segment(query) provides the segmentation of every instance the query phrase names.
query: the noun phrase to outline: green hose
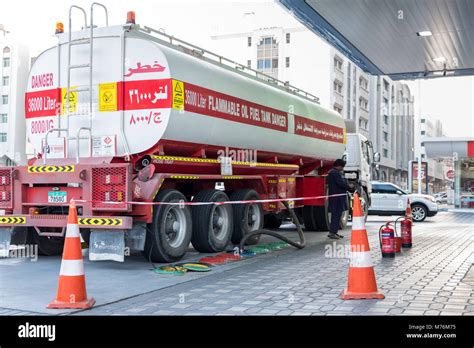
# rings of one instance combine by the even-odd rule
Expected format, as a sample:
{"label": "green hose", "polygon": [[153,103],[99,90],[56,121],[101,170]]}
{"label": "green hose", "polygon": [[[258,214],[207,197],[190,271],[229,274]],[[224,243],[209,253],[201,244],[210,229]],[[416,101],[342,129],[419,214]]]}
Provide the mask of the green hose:
{"label": "green hose", "polygon": [[239,246],[240,254],[244,251],[245,242],[250,238],[254,236],[263,234],[272,236],[281,240],[299,249],[303,249],[306,245],[306,242],[302,228],[298,218],[296,214],[292,208],[290,208],[288,202],[284,201],[282,202],[288,210],[290,214],[292,221],[295,225],[301,242],[296,242],[276,232],[265,229],[261,229],[253,231],[248,232],[242,239]]}

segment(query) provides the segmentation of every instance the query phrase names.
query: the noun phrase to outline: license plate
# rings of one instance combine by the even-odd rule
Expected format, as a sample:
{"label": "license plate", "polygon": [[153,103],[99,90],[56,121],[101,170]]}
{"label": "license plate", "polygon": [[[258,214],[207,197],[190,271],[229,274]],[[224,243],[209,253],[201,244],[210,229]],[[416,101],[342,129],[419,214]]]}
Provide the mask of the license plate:
{"label": "license plate", "polygon": [[52,191],[48,192],[48,203],[67,203],[67,192],[63,191]]}

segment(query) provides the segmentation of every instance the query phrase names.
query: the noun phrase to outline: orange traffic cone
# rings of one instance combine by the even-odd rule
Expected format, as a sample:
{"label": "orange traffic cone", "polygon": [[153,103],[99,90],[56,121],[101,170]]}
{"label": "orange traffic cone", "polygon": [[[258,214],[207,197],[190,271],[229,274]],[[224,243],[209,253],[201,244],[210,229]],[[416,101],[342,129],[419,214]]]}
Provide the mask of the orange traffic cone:
{"label": "orange traffic cone", "polygon": [[75,202],[71,200],[69,209],[68,220],[63,253],[56,298],[46,308],[91,308],[96,301],[92,298],[87,298],[85,279],[82,254],[81,241],[78,224],[77,212]]}
{"label": "orange traffic cone", "polygon": [[359,196],[356,192],[354,195],[354,201],[352,223],[351,248],[350,263],[348,277],[348,287],[342,292],[341,297],[343,300],[358,299],[382,299],[386,297],[379,292],[377,287],[374,270],[371,258],[367,232],[365,226],[365,219],[361,207]]}
{"label": "orange traffic cone", "polygon": [[407,203],[405,217],[413,222],[413,218],[412,213],[410,200],[411,199],[407,198]]}

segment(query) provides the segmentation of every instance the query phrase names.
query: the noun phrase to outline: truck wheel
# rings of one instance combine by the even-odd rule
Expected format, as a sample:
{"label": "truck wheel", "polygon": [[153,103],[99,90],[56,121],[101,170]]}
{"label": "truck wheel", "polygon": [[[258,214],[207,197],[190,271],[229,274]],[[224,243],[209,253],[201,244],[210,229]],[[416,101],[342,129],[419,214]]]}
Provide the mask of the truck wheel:
{"label": "truck wheel", "polygon": [[90,244],[90,236],[91,232],[89,228],[88,230],[87,228],[85,229],[80,229],[80,233],[85,243],[89,246]]}
{"label": "truck wheel", "polygon": [[318,227],[316,223],[315,206],[304,206],[302,212],[304,225],[306,230],[309,231],[317,231]]}
{"label": "truck wheel", "polygon": [[317,228],[320,231],[329,231],[330,227],[330,222],[331,214],[332,213],[328,212],[328,207],[327,203],[323,206],[314,206],[315,217]]}
{"label": "truck wheel", "polygon": [[369,201],[368,196],[365,190],[362,190],[362,192],[361,196],[362,200],[361,205],[363,213],[364,213],[365,219],[367,219],[369,207]]}
{"label": "truck wheel", "polygon": [[55,237],[39,236],[37,232],[32,228],[28,228],[28,234],[27,238],[26,243],[29,244],[37,245],[38,249],[38,254],[42,256],[52,256],[61,255],[63,251],[64,243],[64,237]]}
{"label": "truck wheel", "polygon": [[[328,211],[328,205],[329,201],[327,199],[324,206],[315,206],[316,217],[316,221],[319,231],[329,231],[331,222],[331,212]],[[347,210],[342,213],[341,218],[339,225],[339,229],[344,229],[347,225],[348,221],[349,211]],[[349,206],[349,202],[347,200],[347,206]]]}
{"label": "truck wheel", "polygon": [[344,211],[341,217],[340,224],[340,229],[342,230],[346,228],[348,222],[349,216],[350,215],[348,210],[347,210],[345,211]]}
{"label": "truck wheel", "polygon": [[279,214],[269,213],[271,214],[266,214],[264,217],[264,226],[265,228],[278,229],[281,225],[283,221],[283,217]]}
{"label": "truck wheel", "polygon": [[[154,262],[174,262],[180,260],[185,254],[190,242],[192,233],[192,226],[191,211],[189,206],[167,205],[158,205],[153,208],[153,218],[152,223],[148,225],[143,255],[147,258]],[[158,202],[174,202],[187,201],[183,194],[176,190],[170,189],[163,189],[154,200]]]}
{"label": "truck wheel", "polygon": [[[233,212],[234,228],[231,240],[233,244],[239,244],[241,240],[248,232],[262,229],[264,220],[263,210],[261,204],[254,203],[252,204],[233,204]],[[259,195],[255,190],[247,189],[241,189],[233,192],[230,197],[230,200],[234,201],[245,200],[259,200]],[[246,245],[252,245],[257,244],[260,238],[260,235],[256,235],[246,240]]]}
{"label": "truck wheel", "polygon": [[[212,205],[194,206],[192,209],[193,231],[191,242],[195,249],[200,252],[219,252],[224,250],[231,241],[233,230],[233,214],[232,205]],[[202,190],[194,196],[193,202],[220,202],[230,200],[224,192],[214,189]]]}

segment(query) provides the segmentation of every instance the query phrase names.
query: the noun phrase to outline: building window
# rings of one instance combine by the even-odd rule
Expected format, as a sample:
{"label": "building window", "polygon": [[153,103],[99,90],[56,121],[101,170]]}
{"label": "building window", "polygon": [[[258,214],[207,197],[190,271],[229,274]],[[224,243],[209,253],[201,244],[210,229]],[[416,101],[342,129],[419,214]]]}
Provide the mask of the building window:
{"label": "building window", "polygon": [[384,118],[384,124],[388,125],[388,116],[386,115],[385,114],[383,120]]}
{"label": "building window", "polygon": [[290,66],[290,57],[286,57],[285,60],[285,64],[286,68],[289,68]]}
{"label": "building window", "polygon": [[368,90],[368,80],[362,77],[359,78],[359,83],[360,87],[366,90]]}
{"label": "building window", "polygon": [[384,148],[383,151],[383,157],[388,158],[388,150]]}
{"label": "building window", "polygon": [[273,37],[262,37],[257,46],[257,70],[258,70],[274,78],[278,78],[278,59],[279,61],[278,52],[278,45],[276,41]]}
{"label": "building window", "polygon": [[368,110],[368,101],[364,98],[360,98],[359,100],[359,104],[362,109],[367,110]]}
{"label": "building window", "polygon": [[7,133],[0,133],[0,142],[5,143],[3,142],[7,142]]}
{"label": "building window", "polygon": [[333,90],[338,93],[342,94],[342,87],[343,87],[341,83],[337,81],[334,81],[333,86]]}
{"label": "building window", "polygon": [[4,47],[3,52],[4,54],[9,53],[11,52],[9,51],[11,51],[9,47],[5,46],[7,47]]}
{"label": "building window", "polygon": [[360,128],[366,131],[368,130],[368,121],[364,119],[359,119],[359,128]]}
{"label": "building window", "polygon": [[252,43],[252,37],[248,37],[248,43],[247,41],[248,47],[251,47]]}
{"label": "building window", "polygon": [[340,105],[335,105],[334,104],[333,109],[340,114],[342,114],[342,107],[338,106]]}
{"label": "building window", "polygon": [[421,123],[425,123],[426,119],[421,119]]}
{"label": "building window", "polygon": [[427,133],[424,131],[425,130],[421,131],[421,135],[425,135]]}
{"label": "building window", "polygon": [[271,61],[268,59],[264,59],[266,60],[258,60],[258,62],[257,66],[259,70],[270,69],[271,67]]}
{"label": "building window", "polygon": [[8,76],[4,76],[2,79],[2,85],[4,86],[8,86],[9,84],[9,78]]}
{"label": "building window", "polygon": [[361,119],[359,119],[359,128],[365,130],[367,130],[368,122],[368,121]]}
{"label": "building window", "polygon": [[4,124],[8,122],[8,115],[6,113],[2,113],[1,115],[0,113],[0,124]]}
{"label": "building window", "polygon": [[10,58],[5,57],[4,59],[3,57],[3,67],[5,68],[10,67]]}
{"label": "building window", "polygon": [[387,93],[389,90],[389,83],[385,80],[383,80],[384,88],[384,89]]}
{"label": "building window", "polygon": [[289,44],[290,42],[290,33],[286,33],[286,43]]}
{"label": "building window", "polygon": [[250,68],[251,68],[251,60],[247,60],[247,67]]}
{"label": "building window", "polygon": [[334,67],[337,69],[342,71],[342,67],[343,63],[342,59],[336,56],[334,58]]}
{"label": "building window", "polygon": [[383,132],[383,137],[384,141],[388,141],[388,133],[387,132]]}
{"label": "building window", "polygon": [[4,105],[8,104],[8,95],[2,95],[2,104]]}

